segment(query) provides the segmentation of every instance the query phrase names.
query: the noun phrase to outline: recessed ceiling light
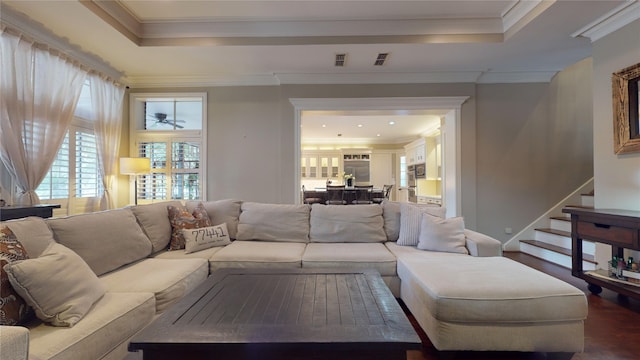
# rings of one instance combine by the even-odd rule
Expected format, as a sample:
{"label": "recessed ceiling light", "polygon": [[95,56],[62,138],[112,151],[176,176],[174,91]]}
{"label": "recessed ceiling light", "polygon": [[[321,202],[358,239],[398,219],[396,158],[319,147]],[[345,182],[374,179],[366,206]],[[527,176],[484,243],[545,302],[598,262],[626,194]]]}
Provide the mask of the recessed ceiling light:
{"label": "recessed ceiling light", "polygon": [[390,125],[394,125],[395,123],[395,121],[389,121],[388,124]]}
{"label": "recessed ceiling light", "polygon": [[357,127],[361,128],[364,126],[362,124],[358,124]]}
{"label": "recessed ceiling light", "polygon": [[325,128],[326,128],[326,124],[322,124],[322,127]]}
{"label": "recessed ceiling light", "polygon": [[382,135],[378,134],[375,136],[379,137]]}

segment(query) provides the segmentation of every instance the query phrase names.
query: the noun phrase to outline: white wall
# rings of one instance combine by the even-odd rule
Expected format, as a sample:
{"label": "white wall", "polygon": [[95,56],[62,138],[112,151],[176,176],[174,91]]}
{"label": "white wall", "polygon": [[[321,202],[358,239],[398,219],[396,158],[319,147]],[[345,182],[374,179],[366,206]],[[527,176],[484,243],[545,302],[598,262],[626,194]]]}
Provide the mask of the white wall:
{"label": "white wall", "polygon": [[593,43],[593,96],[594,158],[595,208],[615,208],[631,210],[640,210],[640,153],[621,155],[615,155],[613,149],[613,120],[611,74],[622,69],[640,62],[640,19],[619,30],[600,39]]}

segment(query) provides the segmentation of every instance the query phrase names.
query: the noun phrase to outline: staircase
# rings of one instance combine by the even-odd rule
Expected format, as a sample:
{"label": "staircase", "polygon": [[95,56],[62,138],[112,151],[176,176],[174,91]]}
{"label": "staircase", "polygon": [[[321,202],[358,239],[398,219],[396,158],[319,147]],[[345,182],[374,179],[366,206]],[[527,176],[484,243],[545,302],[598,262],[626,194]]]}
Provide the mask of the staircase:
{"label": "staircase", "polygon": [[[571,227],[570,216],[567,214],[559,214],[549,217],[546,226],[536,227],[534,231],[533,239],[519,240],[519,248],[521,252],[525,253],[570,269],[572,262],[571,250],[572,246],[571,241]],[[583,240],[583,270],[595,270],[597,264],[595,260],[595,243],[589,241]],[[593,208],[593,192],[580,195],[581,203],[577,205],[573,204],[567,204],[566,206]]]}

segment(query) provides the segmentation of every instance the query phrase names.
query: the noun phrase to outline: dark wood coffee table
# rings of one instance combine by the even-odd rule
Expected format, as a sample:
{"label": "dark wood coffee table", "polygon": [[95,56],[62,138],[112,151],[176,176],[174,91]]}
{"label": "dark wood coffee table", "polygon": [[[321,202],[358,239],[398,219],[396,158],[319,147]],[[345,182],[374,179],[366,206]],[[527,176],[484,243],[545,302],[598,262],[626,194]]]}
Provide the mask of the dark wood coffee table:
{"label": "dark wood coffee table", "polygon": [[129,351],[142,351],[144,359],[296,359],[406,359],[406,350],[421,349],[420,340],[401,308],[376,271],[356,271],[302,269],[282,270],[224,269],[215,272],[208,279],[133,338],[129,345]]}

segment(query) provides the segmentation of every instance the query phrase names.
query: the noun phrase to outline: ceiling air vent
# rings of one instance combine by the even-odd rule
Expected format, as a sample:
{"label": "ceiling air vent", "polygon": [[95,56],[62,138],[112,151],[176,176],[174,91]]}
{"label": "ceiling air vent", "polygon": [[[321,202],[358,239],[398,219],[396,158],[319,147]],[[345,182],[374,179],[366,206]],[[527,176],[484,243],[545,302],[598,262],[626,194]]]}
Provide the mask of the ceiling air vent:
{"label": "ceiling air vent", "polygon": [[383,66],[389,54],[387,53],[379,53],[374,64],[376,66]]}
{"label": "ceiling air vent", "polygon": [[344,66],[346,58],[346,54],[336,54],[335,57],[335,66],[340,67]]}

